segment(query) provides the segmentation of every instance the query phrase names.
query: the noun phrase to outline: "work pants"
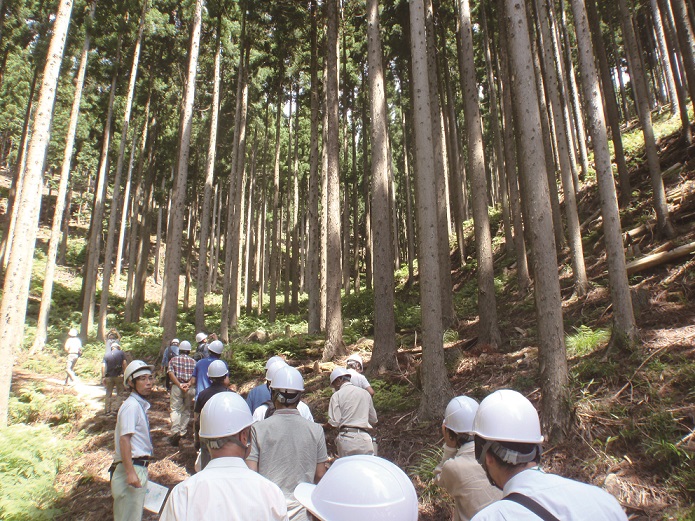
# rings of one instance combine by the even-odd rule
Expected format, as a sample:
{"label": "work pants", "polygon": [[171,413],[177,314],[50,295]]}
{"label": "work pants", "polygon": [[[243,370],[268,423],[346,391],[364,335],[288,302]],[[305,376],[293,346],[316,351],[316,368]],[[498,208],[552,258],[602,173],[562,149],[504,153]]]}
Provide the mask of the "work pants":
{"label": "work pants", "polygon": [[178,434],[182,437],[186,435],[187,428],[190,420],[193,406],[193,402],[195,398],[195,388],[190,388],[187,392],[183,392],[180,387],[173,384],[170,395],[170,405],[171,411],[170,415],[171,421],[171,430],[172,434]]}
{"label": "work pants", "polygon": [[148,470],[146,467],[135,465],[134,469],[140,479],[141,488],[137,488],[130,486],[127,482],[126,474],[123,463],[116,465],[111,481],[111,490],[114,502],[114,521],[141,521],[146,494],[148,478]]}
{"label": "work pants", "polygon": [[374,455],[374,449],[371,435],[367,432],[360,431],[358,432],[353,432],[341,431],[336,438],[336,444],[339,458],[340,457],[355,455]]}
{"label": "work pants", "polygon": [[69,354],[67,358],[66,367],[66,375],[65,384],[67,385],[68,381],[75,383],[77,382],[78,378],[74,370],[75,365],[79,357],[77,354]]}
{"label": "work pants", "polygon": [[[119,409],[121,401],[121,395],[124,390],[123,376],[107,376],[104,378],[105,392],[105,413],[115,412]],[[116,393],[115,398],[112,394],[115,387]],[[115,401],[115,407],[113,404]]]}

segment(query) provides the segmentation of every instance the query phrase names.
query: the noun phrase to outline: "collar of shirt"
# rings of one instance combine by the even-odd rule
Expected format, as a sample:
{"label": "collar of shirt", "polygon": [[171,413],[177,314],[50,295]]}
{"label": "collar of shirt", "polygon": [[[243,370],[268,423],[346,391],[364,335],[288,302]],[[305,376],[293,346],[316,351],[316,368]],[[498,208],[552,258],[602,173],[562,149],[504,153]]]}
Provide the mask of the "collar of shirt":
{"label": "collar of shirt", "polygon": [[289,415],[294,415],[292,414],[300,415],[299,411],[295,408],[288,408],[286,409],[276,409],[275,413],[273,414],[278,415],[284,415],[282,414]]}
{"label": "collar of shirt", "polygon": [[206,469],[211,468],[239,468],[248,469],[248,467],[243,459],[238,457],[219,457],[211,460],[206,467]]}
{"label": "collar of shirt", "polygon": [[144,410],[146,414],[151,405],[142,396],[137,393],[133,391],[130,395],[132,397],[142,406]]}
{"label": "collar of shirt", "polygon": [[524,470],[513,476],[508,480],[503,489],[503,495],[505,496],[513,492],[515,488],[527,481],[528,478],[532,479],[536,474],[534,473],[538,473],[545,474],[538,466],[535,466]]}

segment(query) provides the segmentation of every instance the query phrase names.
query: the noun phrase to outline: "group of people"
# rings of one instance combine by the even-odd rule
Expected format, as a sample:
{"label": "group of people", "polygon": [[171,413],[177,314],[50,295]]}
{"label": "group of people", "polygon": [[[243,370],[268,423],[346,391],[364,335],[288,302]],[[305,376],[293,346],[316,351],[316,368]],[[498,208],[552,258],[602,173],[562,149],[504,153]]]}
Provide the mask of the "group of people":
{"label": "group of people", "polygon": [[[278,356],[266,362],[265,382],[251,390],[245,399],[230,389],[228,368],[220,356],[223,345],[208,344],[209,358],[189,363],[190,344],[183,341],[167,365],[172,384],[172,431],[185,436],[188,419],[173,414],[173,395],[195,395],[194,435],[196,447],[200,447],[200,471],[174,487],[163,508],[162,521],[203,519],[272,520],[417,520],[419,502],[412,482],[398,466],[376,455],[373,428],[378,419],[372,400],[373,390],[362,374],[362,359],[351,357],[348,368],[336,367],[330,375],[331,395],[326,426],[315,423],[308,406],[303,402],[304,380],[300,371]],[[443,458],[435,470],[435,480],[455,501],[454,520],[542,519],[546,521],[574,519],[627,521],[617,499],[599,488],[540,471],[543,438],[538,414],[529,400],[516,391],[505,389],[493,392],[480,403],[465,395],[453,399],[448,405],[442,427],[444,442]],[[155,368],[137,359],[124,368],[124,383],[132,392],[119,411],[115,434],[116,453],[111,480],[115,520],[141,520],[148,466],[153,456],[147,413]],[[337,459],[330,466],[324,429],[336,428]],[[205,373],[206,381],[199,392],[197,385]]]}

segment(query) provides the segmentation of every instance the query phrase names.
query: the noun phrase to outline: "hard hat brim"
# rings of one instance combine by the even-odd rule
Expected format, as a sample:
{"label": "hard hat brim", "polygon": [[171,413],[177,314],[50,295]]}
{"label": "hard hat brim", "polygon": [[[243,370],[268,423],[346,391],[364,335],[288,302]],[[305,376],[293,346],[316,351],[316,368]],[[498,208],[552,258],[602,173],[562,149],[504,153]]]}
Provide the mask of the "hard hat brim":
{"label": "hard hat brim", "polygon": [[309,483],[299,483],[294,490],[294,497],[317,518],[321,521],[327,521],[318,511],[312,500],[312,495],[316,487],[316,485]]}

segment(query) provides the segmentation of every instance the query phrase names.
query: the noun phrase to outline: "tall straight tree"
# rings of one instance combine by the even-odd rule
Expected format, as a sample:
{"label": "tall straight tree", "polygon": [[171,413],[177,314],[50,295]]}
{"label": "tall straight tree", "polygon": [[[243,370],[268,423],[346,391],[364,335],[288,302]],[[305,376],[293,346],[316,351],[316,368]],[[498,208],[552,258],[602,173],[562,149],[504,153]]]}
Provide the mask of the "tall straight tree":
{"label": "tall straight tree", "polygon": [[410,41],[412,61],[411,78],[413,90],[415,145],[415,169],[417,205],[418,271],[419,269],[423,359],[421,368],[423,395],[419,410],[419,418],[430,419],[441,416],[453,392],[446,374],[446,367],[444,363],[441,288],[440,281],[436,192],[432,166],[434,162],[430,100],[424,0],[411,0],[409,12],[410,20]]}
{"label": "tall straight tree", "polygon": [[138,33],[134,48],[132,65],[129,77],[129,83],[124,112],[119,151],[114,179],[114,185],[104,257],[104,265],[97,334],[97,338],[101,340],[105,338],[107,323],[108,301],[110,292],[111,278],[113,267],[113,257],[115,242],[115,233],[119,210],[121,193],[121,178],[122,174],[133,100],[138,70],[141,46],[145,27],[145,21],[149,0],[144,0],[139,25]]}
{"label": "tall straight tree", "polygon": [[383,69],[383,57],[380,36],[379,11],[378,0],[367,0],[367,34],[370,96],[371,100],[371,128],[372,150],[371,174],[372,182],[372,209],[374,267],[374,346],[370,370],[372,374],[397,368],[395,332],[393,250],[391,242],[391,218],[389,192],[387,111]]}
{"label": "tall straight tree", "polygon": [[603,226],[613,309],[613,327],[611,345],[621,348],[632,347],[637,340],[638,331],[635,322],[626,269],[616,191],[611,166],[602,97],[599,84],[589,26],[584,0],[570,0],[576,27],[578,50],[578,59],[587,111],[589,128],[592,139],[603,222]]}
{"label": "tall straight tree", "polygon": [[16,201],[16,215],[15,236],[10,248],[7,268],[3,288],[3,296],[0,305],[0,336],[3,340],[0,344],[0,355],[5,362],[0,369],[0,426],[7,426],[9,396],[12,373],[12,363],[14,350],[20,347],[23,339],[26,314],[40,210],[44,164],[51,132],[52,116],[61,64],[73,5],[72,0],[60,0],[53,24],[51,37],[38,100],[32,135],[29,144],[21,198]]}
{"label": "tall straight tree", "polygon": [[[208,263],[208,239],[211,226],[210,219],[212,192],[216,151],[220,93],[220,70],[222,46],[220,40],[221,18],[218,19],[215,38],[215,53],[213,79],[213,93],[210,114],[210,129],[209,142],[206,163],[206,174],[203,198],[199,250],[199,258],[196,283],[197,283],[196,298],[195,326],[197,331],[203,331],[205,327],[205,302],[206,275]],[[209,259],[212,261],[212,254]]]}
{"label": "tall straight tree", "polygon": [[628,65],[644,139],[648,165],[652,187],[652,202],[657,218],[657,232],[665,237],[673,237],[675,233],[670,218],[665,192],[656,142],[653,129],[648,88],[642,63],[637,48],[637,42],[632,23],[632,18],[626,0],[618,0],[621,21],[625,43],[625,48],[628,58]]}
{"label": "tall straight tree", "polygon": [[492,243],[488,213],[488,186],[486,176],[483,137],[478,97],[479,98],[475,67],[472,26],[469,0],[458,0],[463,67],[460,72],[464,89],[464,111],[468,143],[468,158],[471,187],[477,264],[479,324],[478,330],[479,342],[494,349],[500,345],[501,340],[497,317],[494,278]]}
{"label": "tall straight tree", "polygon": [[310,101],[311,105],[310,120],[311,124],[310,133],[310,159],[309,182],[307,214],[308,222],[308,243],[306,279],[306,285],[308,296],[308,334],[318,334],[321,328],[319,261],[320,241],[319,206],[319,171],[318,164],[319,160],[318,147],[319,136],[318,129],[319,107],[318,92],[317,23],[317,9],[316,0],[311,0],[310,55]]}
{"label": "tall straight tree", "polygon": [[[80,61],[75,78],[75,90],[66,137],[60,178],[49,243],[41,302],[37,324],[37,329],[32,350],[40,350],[44,347],[47,337],[47,331],[56,263],[57,252],[61,234],[61,227],[66,204],[66,198],[70,176],[72,158],[86,70],[90,46],[90,39],[89,24],[86,24],[85,38],[80,57]],[[97,2],[93,1],[90,8],[89,19],[93,21]]]}
{"label": "tall straight tree", "polygon": [[338,47],[338,0],[326,0],[327,14],[326,94],[327,104],[326,109],[328,122],[327,127],[327,195],[326,272],[326,340],[323,355],[324,362],[348,353],[343,338],[341,299],[341,238],[339,160],[339,114]]}
{"label": "tall straight tree", "polygon": [[507,24],[508,43],[514,103],[516,132],[519,136],[519,157],[527,211],[527,222],[533,255],[533,266],[535,285],[535,298],[538,326],[541,389],[542,393],[541,408],[544,429],[551,440],[564,437],[569,418],[568,401],[568,375],[564,337],[560,288],[557,267],[557,258],[554,238],[543,147],[538,145],[541,141],[540,130],[540,111],[536,94],[533,60],[525,9],[523,0],[502,0],[504,17],[501,22]]}
{"label": "tall straight tree", "polygon": [[188,67],[183,105],[179,130],[180,134],[179,150],[177,160],[177,170],[172,193],[171,214],[167,231],[167,249],[165,261],[165,283],[163,288],[162,303],[160,314],[160,323],[163,328],[162,344],[167,346],[176,334],[178,308],[179,278],[181,263],[182,241],[184,219],[186,188],[188,173],[188,165],[194,102],[202,20],[202,6],[203,0],[196,0],[194,10],[191,32]]}

